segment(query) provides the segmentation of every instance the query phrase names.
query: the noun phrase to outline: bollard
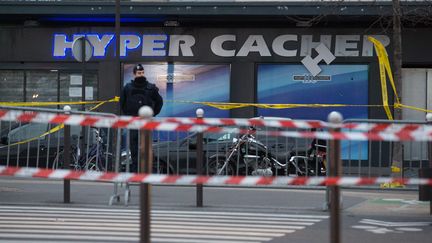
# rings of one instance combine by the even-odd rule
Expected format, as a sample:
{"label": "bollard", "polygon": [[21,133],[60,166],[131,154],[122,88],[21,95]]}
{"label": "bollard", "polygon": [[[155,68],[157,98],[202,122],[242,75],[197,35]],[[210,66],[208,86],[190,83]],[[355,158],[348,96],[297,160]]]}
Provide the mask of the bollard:
{"label": "bollard", "polygon": [[[430,213],[432,216],[432,186],[428,185],[419,185],[419,200],[422,201],[430,201]],[[427,151],[428,149],[428,158],[429,164],[428,168],[420,168],[419,171],[419,177],[422,178],[432,178],[432,142],[430,141],[429,141],[427,147],[428,145]],[[432,113],[428,113],[426,116],[426,120],[428,125],[432,125]]]}
{"label": "bollard", "polygon": [[[432,141],[429,141],[428,144],[428,154],[429,166],[429,170],[431,171],[429,179],[430,178],[432,178]],[[430,215],[432,215],[432,186],[429,185],[429,192],[430,210]],[[428,125],[432,125],[432,113],[428,113],[426,116],[426,118]]]}
{"label": "bollard", "polygon": [[[340,190],[339,186],[335,185],[330,187],[330,243],[341,243],[340,226],[341,225],[340,218]],[[339,177],[341,173],[341,166],[340,155],[341,151],[340,140],[330,140],[329,148],[330,156],[329,166],[330,168],[330,177]],[[332,132],[339,132],[341,128],[337,126],[342,123],[343,117],[339,112],[332,111],[328,116],[328,120],[333,126],[331,129]]]}
{"label": "bollard", "polygon": [[[63,152],[63,156],[64,164],[62,169],[70,169],[70,156],[71,150],[70,152],[71,145],[70,136],[71,138],[70,129],[70,125],[64,125],[64,137]],[[71,202],[70,197],[70,180],[68,179],[64,179],[64,193],[63,197],[64,203],[69,203]],[[66,105],[63,109],[65,113],[66,114],[70,114],[71,108],[70,106]]]}
{"label": "bollard", "polygon": [[[141,183],[140,186],[140,243],[150,243],[151,237],[151,185],[148,183]],[[147,174],[151,173],[152,163],[152,131],[146,130],[140,130],[140,142],[139,146],[140,160],[140,171]],[[139,114],[141,118],[150,120],[153,116],[153,111],[149,106],[140,107]]]}
{"label": "bollard", "polygon": [[[196,156],[197,154],[196,161],[196,174],[199,176],[203,174],[203,135],[202,131],[197,133],[196,146]],[[203,184],[196,184],[196,203],[197,207],[203,207]],[[196,113],[197,119],[203,119],[204,111],[204,110],[200,108],[196,110]]]}

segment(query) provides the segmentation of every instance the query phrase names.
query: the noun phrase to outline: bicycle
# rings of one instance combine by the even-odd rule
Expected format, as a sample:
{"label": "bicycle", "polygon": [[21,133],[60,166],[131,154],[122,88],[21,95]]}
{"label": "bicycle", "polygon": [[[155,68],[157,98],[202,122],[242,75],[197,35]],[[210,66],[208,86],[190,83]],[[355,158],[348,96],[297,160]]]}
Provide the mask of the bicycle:
{"label": "bicycle", "polygon": [[[95,130],[96,139],[96,143],[91,145],[88,150],[88,154],[81,154],[80,149],[77,145],[71,145],[70,160],[70,169],[77,170],[106,171],[110,169],[112,164],[113,158],[113,154],[107,151],[104,143],[102,138],[99,133],[99,131]],[[53,162],[52,169],[64,168],[64,150],[61,150],[56,154]]]}

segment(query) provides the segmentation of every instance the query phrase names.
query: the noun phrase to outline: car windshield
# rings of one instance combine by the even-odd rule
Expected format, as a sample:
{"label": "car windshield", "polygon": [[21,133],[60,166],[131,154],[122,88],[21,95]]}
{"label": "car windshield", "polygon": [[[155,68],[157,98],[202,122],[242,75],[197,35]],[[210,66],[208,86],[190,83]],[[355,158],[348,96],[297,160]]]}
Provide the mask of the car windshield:
{"label": "car windshield", "polygon": [[[204,133],[203,138],[204,142],[206,143],[210,143],[215,142],[233,140],[231,139],[235,137],[235,134],[233,133]],[[188,136],[184,138],[182,144],[188,143],[191,144],[196,143],[196,137],[197,133],[193,133]]]}
{"label": "car windshield", "polygon": [[231,140],[234,136],[234,134],[230,133],[221,134],[219,133],[209,133],[205,135],[204,139],[208,140],[207,141],[207,142],[218,141],[222,141]]}

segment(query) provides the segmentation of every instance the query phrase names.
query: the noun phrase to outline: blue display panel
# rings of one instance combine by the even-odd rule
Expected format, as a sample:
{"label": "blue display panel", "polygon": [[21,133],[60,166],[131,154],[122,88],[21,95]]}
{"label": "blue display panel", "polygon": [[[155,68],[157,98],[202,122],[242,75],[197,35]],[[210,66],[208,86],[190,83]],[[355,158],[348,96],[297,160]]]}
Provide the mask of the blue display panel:
{"label": "blue display panel", "polygon": [[[368,65],[320,65],[322,72],[315,77],[311,77],[309,73],[303,65],[292,64],[259,64],[257,72],[257,95],[258,103],[299,104],[339,104],[362,105],[368,104]],[[364,106],[359,107],[346,107],[312,108],[272,109],[258,109],[258,115],[263,116],[267,116],[286,117],[294,119],[310,119],[326,121],[328,114],[332,111],[340,111],[345,119],[368,119],[368,108]],[[342,142],[342,159],[368,159],[368,149],[367,142]]]}
{"label": "blue display panel", "polygon": [[[203,108],[205,112],[205,117],[229,117],[229,110],[221,110],[204,105],[187,103],[183,101],[199,101],[222,102],[229,102],[230,90],[230,65],[208,64],[170,64],[166,63],[156,64],[143,64],[145,71],[145,75],[149,81],[156,84],[160,91],[160,93],[164,100],[164,104],[159,117],[196,117],[196,108]],[[136,64],[124,64],[124,85],[133,78],[133,68]]]}

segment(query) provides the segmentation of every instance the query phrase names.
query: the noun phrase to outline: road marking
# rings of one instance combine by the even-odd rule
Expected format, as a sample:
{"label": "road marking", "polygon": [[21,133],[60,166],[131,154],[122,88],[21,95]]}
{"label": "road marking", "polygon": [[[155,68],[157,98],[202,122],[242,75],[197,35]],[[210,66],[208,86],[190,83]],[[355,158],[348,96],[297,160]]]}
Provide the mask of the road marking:
{"label": "road marking", "polygon": [[[116,220],[94,219],[67,219],[67,222],[63,219],[56,218],[52,218],[18,217],[20,218],[12,217],[0,217],[3,220],[10,220],[4,222],[9,222],[13,223],[16,222],[22,224],[29,222],[29,224],[37,223],[40,224],[66,224],[89,225],[105,225],[109,226],[109,225],[121,227],[122,226],[127,227],[136,226],[139,222],[139,220]],[[294,222],[287,222],[286,221],[287,225],[272,224],[253,224],[253,222],[248,224],[228,223],[219,223],[207,222],[204,224],[211,226],[243,227],[256,228],[263,228],[286,229],[288,225],[298,225],[309,226],[314,225],[314,223]],[[199,226],[203,224],[202,222],[191,222],[177,221],[168,222],[172,225],[197,225]],[[159,224],[166,225],[167,221],[159,220],[152,220],[152,225],[157,225]]]}
{"label": "road marking", "polygon": [[375,225],[389,227],[394,227],[413,226],[427,226],[432,225],[432,222],[392,222],[382,221],[370,219],[364,219],[359,222],[361,223],[370,224]]}
{"label": "road marking", "polygon": [[429,202],[424,202],[416,200],[405,199],[389,198],[383,198],[385,199],[380,199],[385,202],[396,203],[402,204],[415,205],[427,204]]}
{"label": "road marking", "polygon": [[[5,220],[0,223],[0,228],[45,228],[48,226],[53,229],[63,229],[66,225],[68,229],[99,230],[106,230],[119,231],[123,230],[128,231],[137,231],[136,224],[119,224],[107,223],[103,224],[99,223],[95,224],[82,223],[56,222],[27,222],[19,221]],[[264,229],[259,226],[243,225],[247,227],[239,227],[235,224],[230,224],[231,227],[207,227],[208,225],[206,222],[206,226],[194,225],[178,225],[154,224],[154,223],[150,226],[153,228],[165,228],[180,229],[198,229],[211,230],[218,229],[216,230],[237,231],[243,231],[258,229],[262,232],[269,232],[278,233],[282,231],[279,229],[304,229],[304,226],[295,226],[281,227],[274,229],[272,225],[270,229]],[[37,225],[33,224],[37,223]]]}
{"label": "road marking", "polygon": [[[163,216],[153,216],[152,214],[152,219],[160,221],[186,221],[190,220],[202,222],[208,222],[206,221],[215,222],[225,222],[230,223],[228,222],[244,223],[259,224],[272,223],[278,225],[289,225],[293,224],[289,222],[284,222],[278,219],[273,220],[272,218],[265,218],[267,219],[260,218],[242,219],[238,219],[238,220],[234,217],[224,219],[220,219],[206,218],[205,216],[201,217],[177,217],[177,215]],[[89,215],[70,215],[54,214],[32,213],[25,213],[24,218],[29,216],[34,217],[39,217],[48,216],[56,218],[62,218],[65,220],[72,218],[85,218],[85,219],[89,217]],[[112,216],[108,215],[102,215],[100,216],[92,216],[92,218],[102,219],[107,220],[111,220],[115,217],[116,218],[134,220],[139,221],[139,216],[124,217],[120,217],[115,215]],[[4,216],[19,217],[14,213],[0,213],[0,219]],[[295,219],[288,219],[288,221],[297,221],[304,222],[300,219],[294,220]],[[316,223],[320,221],[312,221]]]}
{"label": "road marking", "polygon": [[[139,211],[131,209],[111,208],[81,208],[44,207],[0,206],[0,239],[10,242],[19,240],[28,241],[96,241],[114,242],[129,241],[139,241]],[[318,215],[275,214],[236,212],[161,210],[152,210],[152,219],[151,232],[152,242],[164,242],[195,243],[199,242],[218,243],[242,243],[251,242],[255,243],[264,242],[304,229],[329,217]]]}
{"label": "road marking", "polygon": [[369,219],[363,219],[358,222],[364,225],[354,225],[350,227],[354,229],[365,230],[365,231],[377,234],[395,233],[414,232],[419,232],[424,230],[421,228],[414,228],[413,226],[423,227],[432,225],[432,222],[394,222],[384,221]]}
{"label": "road marking", "polygon": [[357,229],[366,229],[364,230],[370,229],[374,229],[378,228],[376,226],[362,225],[355,225],[353,226],[352,227],[352,228]]}
{"label": "road marking", "polygon": [[[229,219],[234,218],[238,219],[253,220],[257,219],[264,220],[261,216],[255,217],[237,216],[213,215],[215,214],[207,215],[205,212],[201,215],[192,214],[194,215],[189,215],[181,213],[179,215],[176,211],[165,213],[156,212],[152,211],[152,216],[157,217],[175,214],[176,217],[193,218],[208,218]],[[7,215],[13,213],[20,213],[29,212],[25,215],[36,215],[36,216],[41,214],[46,215],[46,214],[53,215],[60,215],[65,217],[76,214],[76,212],[61,211],[35,210],[18,210],[4,209],[0,209],[0,215]],[[116,215],[117,218],[130,219],[128,218],[134,219],[138,218],[137,213],[130,213],[124,214],[116,212],[117,213],[109,213],[105,212],[101,213],[82,212],[81,215],[85,215],[97,217],[104,217],[101,215],[112,217],[112,215]],[[292,217],[280,218],[270,216],[272,221],[294,221],[315,222],[319,222],[320,219],[303,218],[299,217],[295,218]]]}
{"label": "road marking", "polygon": [[[221,212],[213,211],[209,212],[201,211],[189,211],[167,210],[152,210],[152,213],[166,213],[173,214],[171,213],[181,214],[185,214],[214,215],[224,215],[247,216],[260,216],[280,218],[293,218],[299,217],[305,219],[309,218],[318,219],[326,219],[330,216],[322,215],[313,215],[291,214],[259,213],[231,212]],[[112,208],[108,209],[104,208],[85,208],[61,207],[43,207],[35,206],[37,207],[29,206],[6,206],[0,205],[0,210],[9,209],[16,209],[29,211],[33,211],[38,209],[43,210],[48,210],[52,211],[59,210],[63,212],[72,211],[78,211],[81,213],[85,211],[96,212],[103,212],[118,213],[122,214],[125,212],[137,213],[140,211],[137,209],[130,209]]]}
{"label": "road marking", "polygon": [[[244,237],[248,239],[256,237],[255,241],[256,240],[263,240],[267,237],[269,241],[273,237],[280,237],[285,235],[281,233],[277,234],[273,233],[249,232],[235,232],[223,231],[215,229],[210,231],[211,230],[184,230],[162,229],[152,229],[152,236],[159,233],[176,234],[192,234],[197,235],[202,234],[206,234],[206,238],[211,237],[217,239],[217,235],[222,235],[227,238],[238,239]],[[105,231],[95,231],[79,229],[65,229],[61,230],[57,227],[55,228],[55,234],[68,234],[89,235],[112,236],[123,236],[121,235],[130,236],[139,236],[139,229],[129,230],[125,232],[122,231],[118,232],[109,229]],[[16,225],[13,227],[3,227],[0,229],[0,233],[35,233],[52,234],[54,230],[41,227],[33,226],[28,228],[22,227],[16,227]],[[287,233],[293,233],[293,230],[288,230]]]}
{"label": "road marking", "polygon": [[399,227],[401,228],[395,228],[395,230],[405,231],[410,232],[417,232],[422,231],[422,229],[416,228],[409,228],[405,227],[403,228]]}

